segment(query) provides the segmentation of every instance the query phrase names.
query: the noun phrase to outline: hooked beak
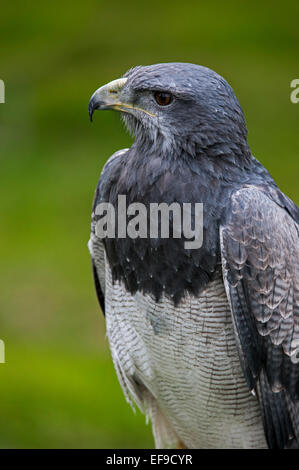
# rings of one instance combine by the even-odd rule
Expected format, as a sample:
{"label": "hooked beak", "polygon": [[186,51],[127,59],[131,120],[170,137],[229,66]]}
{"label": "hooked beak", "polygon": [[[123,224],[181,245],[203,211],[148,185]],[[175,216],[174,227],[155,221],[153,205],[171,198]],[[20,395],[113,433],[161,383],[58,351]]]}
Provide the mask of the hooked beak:
{"label": "hooked beak", "polygon": [[130,103],[120,99],[120,95],[128,79],[126,78],[121,78],[116,80],[112,81],[96,90],[92,96],[89,102],[88,108],[90,120],[92,121],[93,114],[95,110],[105,110],[110,109],[130,113],[134,109],[145,112],[151,116],[155,116],[155,115],[145,110],[135,106]]}

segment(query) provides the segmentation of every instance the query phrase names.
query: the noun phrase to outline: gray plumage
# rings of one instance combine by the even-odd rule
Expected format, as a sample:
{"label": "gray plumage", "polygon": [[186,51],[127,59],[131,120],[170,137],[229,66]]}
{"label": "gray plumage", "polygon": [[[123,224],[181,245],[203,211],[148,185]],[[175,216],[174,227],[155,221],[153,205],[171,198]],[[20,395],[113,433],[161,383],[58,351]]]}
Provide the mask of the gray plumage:
{"label": "gray plumage", "polygon": [[[232,89],[222,77],[207,68],[191,64],[174,63],[137,67],[127,72],[123,78],[97,90],[90,101],[89,110],[91,117],[95,109],[116,109],[121,111],[126,125],[135,136],[135,141],[131,148],[116,153],[108,161],[103,169],[94,199],[91,237],[89,242],[99,303],[106,312],[107,334],[116,371],[128,401],[133,401],[151,417],[157,447],[182,446],[192,448],[264,447],[279,448],[299,446],[299,322],[298,302],[299,211],[296,205],[281,192],[265,168],[252,156],[247,141],[247,130],[242,110]],[[142,202],[147,208],[151,202],[203,203],[203,246],[193,251],[184,248],[184,236],[178,238],[98,238],[95,228],[98,218],[94,210],[100,202],[110,202],[116,206],[119,194],[127,196],[127,203]],[[163,107],[155,99],[155,92],[171,93],[172,101]]]}

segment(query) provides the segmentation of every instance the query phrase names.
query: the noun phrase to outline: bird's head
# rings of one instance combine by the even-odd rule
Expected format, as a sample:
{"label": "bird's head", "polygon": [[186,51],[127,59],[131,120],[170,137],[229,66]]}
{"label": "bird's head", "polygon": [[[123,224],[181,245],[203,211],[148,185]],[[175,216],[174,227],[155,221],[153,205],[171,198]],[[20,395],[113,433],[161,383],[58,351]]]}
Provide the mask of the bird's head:
{"label": "bird's head", "polygon": [[243,149],[247,147],[247,131],[245,121],[241,107],[232,89],[222,77],[210,69],[202,66],[186,63],[164,63],[147,66],[139,66],[130,70],[121,78],[113,81],[97,89],[90,99],[89,106],[89,112],[91,120],[95,109],[103,110],[110,109],[120,111],[127,127],[135,136],[137,141],[147,139],[161,148],[169,150],[179,146],[192,153],[197,149],[210,149],[214,148],[214,152],[225,153],[225,149],[228,145]]}

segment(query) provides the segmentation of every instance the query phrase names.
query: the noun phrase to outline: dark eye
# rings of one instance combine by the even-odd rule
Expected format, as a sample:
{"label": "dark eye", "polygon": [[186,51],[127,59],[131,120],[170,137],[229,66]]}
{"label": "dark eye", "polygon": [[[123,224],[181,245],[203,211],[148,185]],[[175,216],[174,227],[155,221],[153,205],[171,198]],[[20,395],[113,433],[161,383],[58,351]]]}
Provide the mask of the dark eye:
{"label": "dark eye", "polygon": [[156,91],[154,94],[155,99],[157,103],[161,106],[165,106],[169,105],[172,101],[173,100],[173,96],[169,93]]}

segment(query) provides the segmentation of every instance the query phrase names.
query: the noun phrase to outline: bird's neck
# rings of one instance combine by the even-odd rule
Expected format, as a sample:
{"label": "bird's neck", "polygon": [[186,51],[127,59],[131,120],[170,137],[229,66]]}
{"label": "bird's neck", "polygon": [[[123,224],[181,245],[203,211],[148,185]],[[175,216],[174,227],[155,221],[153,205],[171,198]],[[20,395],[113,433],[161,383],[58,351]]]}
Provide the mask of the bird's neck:
{"label": "bird's neck", "polygon": [[189,159],[196,159],[202,156],[214,158],[220,158],[223,160],[231,160],[240,161],[240,167],[247,166],[252,163],[252,154],[245,134],[240,132],[235,132],[229,133],[225,131],[214,130],[213,128],[209,129],[209,133],[208,137],[204,134],[200,132],[187,136],[165,133],[153,128],[152,132],[138,132],[133,146],[139,155],[159,155],[160,159],[182,160],[182,158]]}
{"label": "bird's neck", "polygon": [[165,137],[158,134],[154,140],[144,135],[140,138],[136,139],[130,150],[131,157],[128,163],[132,170],[143,168],[146,176],[151,176],[150,180],[158,178],[165,172],[190,171],[206,178],[221,180],[237,183],[247,180],[249,175],[253,173],[256,161],[253,157],[246,139],[242,138],[238,139],[238,136],[233,140],[226,142],[224,138],[219,137],[211,138],[206,142],[198,136],[187,139]]}

